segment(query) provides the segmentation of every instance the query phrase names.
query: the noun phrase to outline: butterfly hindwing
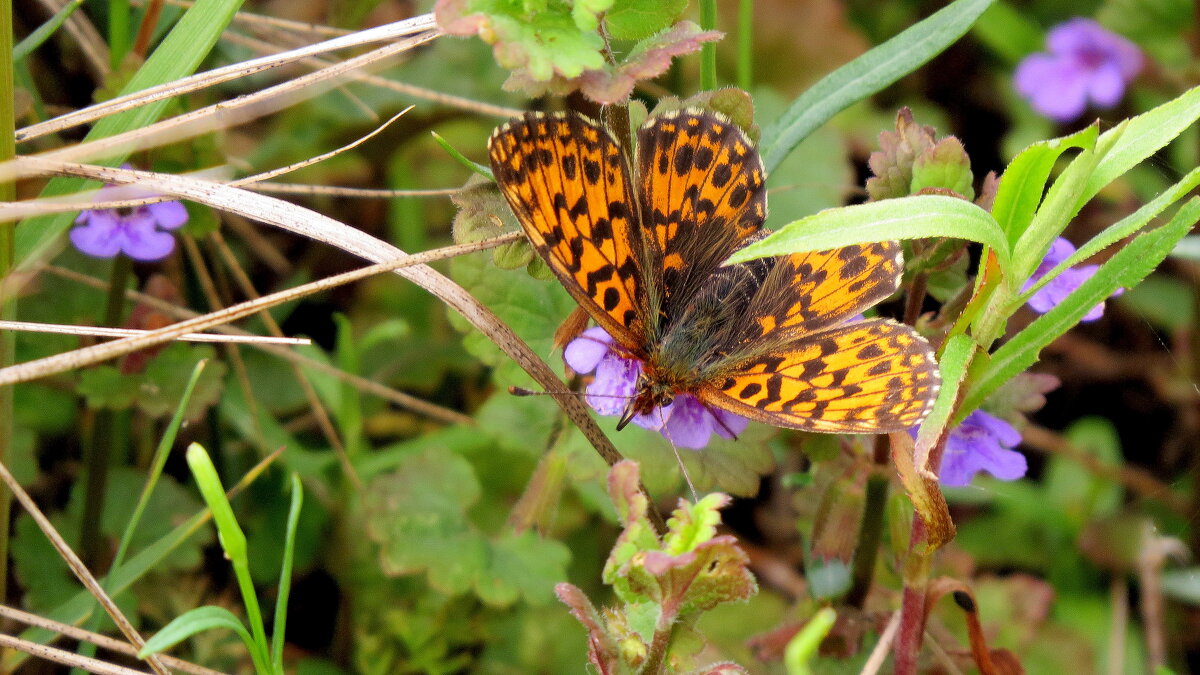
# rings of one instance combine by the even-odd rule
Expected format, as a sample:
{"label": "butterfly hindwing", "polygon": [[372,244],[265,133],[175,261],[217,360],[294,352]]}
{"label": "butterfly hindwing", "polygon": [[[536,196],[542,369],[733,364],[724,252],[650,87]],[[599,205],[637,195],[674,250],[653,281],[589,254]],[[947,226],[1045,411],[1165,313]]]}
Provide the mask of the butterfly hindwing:
{"label": "butterfly hindwing", "polygon": [[581,115],[530,113],[499,128],[489,140],[490,163],[498,183],[532,244],[580,305],[619,342],[628,346],[641,345],[646,333],[644,276],[642,272],[642,226],[632,194],[630,172],[620,146],[607,130]]}
{"label": "butterfly hindwing", "polygon": [[899,288],[903,266],[902,255],[898,242],[889,241],[848,246],[832,250],[798,253],[780,257],[750,303],[746,313],[753,318],[759,337],[772,339],[772,333],[793,334],[812,332],[836,325],[861,313],[893,294]]}
{"label": "butterfly hindwing", "polygon": [[648,238],[662,274],[662,307],[667,317],[678,313],[700,286],[735,249],[760,229],[767,213],[763,168],[759,155],[744,133],[734,124],[717,113],[685,109],[651,116],[638,132],[637,166],[639,195]]}
{"label": "butterfly hindwing", "polygon": [[936,361],[930,345],[910,327],[881,318],[840,325],[801,337],[773,351],[751,357],[728,368],[697,394],[703,402],[769,424],[822,432],[875,433],[905,430],[923,420],[935,398],[940,384]]}

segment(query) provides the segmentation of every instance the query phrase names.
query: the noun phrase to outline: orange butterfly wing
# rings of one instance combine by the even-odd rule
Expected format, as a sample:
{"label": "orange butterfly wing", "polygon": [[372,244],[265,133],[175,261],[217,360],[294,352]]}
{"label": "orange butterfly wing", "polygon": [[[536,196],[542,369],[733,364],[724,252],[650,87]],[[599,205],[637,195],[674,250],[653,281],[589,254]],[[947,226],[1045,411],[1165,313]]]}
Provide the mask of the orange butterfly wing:
{"label": "orange butterfly wing", "polygon": [[620,343],[632,349],[644,345],[647,326],[641,220],[632,196],[630,172],[620,147],[608,131],[581,115],[529,113],[498,128],[489,141],[490,162],[497,182],[532,244],[578,303]]}
{"label": "orange butterfly wing", "polygon": [[930,410],[941,383],[936,360],[928,342],[908,326],[884,319],[874,319],[837,326],[805,335],[770,352],[754,356],[727,368],[697,393],[702,401],[748,418],[776,425],[821,432],[876,433],[906,430],[922,421]]}

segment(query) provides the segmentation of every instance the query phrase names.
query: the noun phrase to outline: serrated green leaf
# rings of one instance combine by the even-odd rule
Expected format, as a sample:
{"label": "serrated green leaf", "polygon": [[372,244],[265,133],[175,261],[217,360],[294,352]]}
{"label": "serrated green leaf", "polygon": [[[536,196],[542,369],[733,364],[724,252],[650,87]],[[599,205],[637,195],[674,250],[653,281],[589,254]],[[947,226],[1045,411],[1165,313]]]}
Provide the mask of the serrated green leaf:
{"label": "serrated green leaf", "polygon": [[1118,221],[1090,239],[1072,255],[1048,272],[1013,301],[1015,307],[1025,303],[1031,296],[1067,269],[1081,263],[1108,247],[1137,232],[1171,205],[1188,193],[1200,183],[1200,167],[1191,171],[1179,181],[1131,214]]}
{"label": "serrated green leaf", "polygon": [[687,0],[615,0],[605,16],[605,26],[612,38],[620,40],[640,40],[668,27],[677,20],[687,6]]}
{"label": "serrated green leaf", "polygon": [[1000,178],[992,208],[992,214],[1006,234],[1009,242],[1014,245],[1028,226],[1042,199],[1050,173],[1059,157],[1070,148],[1094,148],[1098,133],[1098,125],[1089,126],[1068,136],[1035,143],[1021,151],[1006,168]]}
{"label": "serrated green leaf", "polygon": [[209,408],[220,401],[224,388],[224,376],[228,368],[216,358],[216,351],[209,345],[196,345],[176,342],[168,346],[149,363],[142,375],[136,405],[144,412],[153,417],[164,417],[173,413],[182,397],[193,370],[199,361],[208,359],[208,364],[202,372],[191,396],[188,400],[184,415],[188,419],[197,419]]}
{"label": "serrated green leaf", "polygon": [[543,538],[529,530],[519,534],[508,532],[490,543],[488,565],[481,573],[475,587],[482,601],[490,605],[501,607],[510,605],[520,599],[532,605],[546,605],[554,599],[554,586],[567,578],[567,566],[571,558],[570,550],[560,542]]}
{"label": "serrated green leaf", "polygon": [[703,497],[695,505],[683,503],[673,513],[668,522],[668,531],[663,538],[663,550],[671,555],[679,555],[696,549],[699,545],[715,536],[717,526],[721,523],[720,510],[731,502],[729,496],[719,493],[712,493]]}
{"label": "serrated green leaf", "polygon": [[936,195],[923,195],[880,201],[826,210],[791,223],[764,239],[753,243],[734,253],[725,263],[730,264],[765,257],[784,255],[797,252],[832,249],[859,243],[927,237],[950,237],[980,242],[992,246],[1000,257],[1002,267],[1007,268],[1007,251],[1002,232],[991,215],[973,203],[961,199]]}
{"label": "serrated green leaf", "polygon": [[852,104],[876,93],[927,62],[963,35],[994,0],[957,0],[944,8],[828,75],[796,99],[783,118],[764,131],[761,151],[766,171],[769,175],[799,142],[839,112]]}
{"label": "serrated green leaf", "polygon": [[1160,263],[1200,217],[1200,199],[1193,198],[1180,209],[1169,223],[1157,229],[1140,235],[1100,267],[1094,275],[1082,284],[1063,302],[1037,319],[993,353],[989,360],[977,360],[971,370],[967,395],[962,405],[964,410],[973,410],[1001,385],[1036,362],[1041,349],[1071,328],[1094,307],[1108,298],[1117,288],[1135,286]]}
{"label": "serrated green leaf", "polygon": [[1088,201],[1104,187],[1165,146],[1200,119],[1200,87],[1195,87],[1166,103],[1125,121],[1101,135],[1096,147],[1107,147],[1094,170],[1089,176],[1085,187],[1080,196],[1079,206]]}
{"label": "serrated green leaf", "polygon": [[140,375],[123,375],[115,366],[100,365],[84,371],[80,374],[77,390],[85,397],[88,407],[95,409],[122,410],[129,409],[139,392]]}
{"label": "serrated green leaf", "polygon": [[468,590],[486,564],[486,541],[467,520],[466,512],[480,497],[480,486],[471,465],[460,455],[435,447],[425,447],[403,455],[390,472],[378,475],[366,485],[362,497],[364,522],[368,536],[379,544],[382,568],[390,577],[426,571],[431,586],[452,595]]}
{"label": "serrated green leaf", "polygon": [[254,640],[239,618],[223,607],[215,606],[204,606],[187,611],[174,619],[148,640],[138,654],[139,659],[149,655],[159,653],[200,632],[217,628],[226,628],[234,631],[252,651],[255,646]]}

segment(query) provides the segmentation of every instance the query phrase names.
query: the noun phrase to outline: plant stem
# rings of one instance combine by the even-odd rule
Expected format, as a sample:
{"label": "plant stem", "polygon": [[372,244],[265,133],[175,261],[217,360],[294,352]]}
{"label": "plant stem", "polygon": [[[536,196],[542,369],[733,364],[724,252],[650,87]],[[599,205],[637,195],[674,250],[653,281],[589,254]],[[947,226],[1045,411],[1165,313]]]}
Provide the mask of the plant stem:
{"label": "plant stem", "polygon": [[[706,42],[701,47],[700,90],[711,90],[716,88],[716,46],[711,42]],[[714,30],[716,25],[716,0],[699,0],[701,29],[706,31]]]}
{"label": "plant stem", "polygon": [[[2,2],[0,6],[0,161],[7,161],[15,156],[15,112],[14,107],[12,2]],[[1,387],[0,392],[0,463],[8,464],[11,456],[10,448],[13,436],[13,387]],[[10,515],[10,495],[6,487],[0,484],[0,580],[7,579],[8,539]],[[14,265],[14,222],[0,227],[0,279],[7,278]],[[7,331],[0,334],[0,367],[7,367],[15,362],[15,350],[13,334]],[[12,298],[0,296],[0,318],[8,320],[17,318],[15,293]],[[11,202],[15,200],[15,185],[9,182],[0,184],[0,201]],[[0,582],[0,603],[6,602],[6,585]]]}
{"label": "plant stem", "polygon": [[754,4],[753,0],[740,0],[738,23],[738,44],[737,79],[739,88],[748,91],[752,85],[753,61],[753,14]]}
{"label": "plant stem", "polygon": [[113,70],[117,70],[129,49],[130,43],[130,9],[128,0],[108,0],[108,41],[110,52],[110,66]]}
{"label": "plant stem", "polygon": [[916,675],[918,657],[924,631],[925,615],[925,604],[930,562],[930,556],[924,552],[927,543],[926,530],[923,520],[918,516],[913,519],[908,550],[904,564],[903,577],[904,585],[899,633],[895,645],[895,675]]}
{"label": "plant stem", "polygon": [[639,672],[642,675],[656,675],[663,670],[670,644],[670,639],[672,634],[675,616],[675,612],[665,607],[660,607],[660,612],[656,624],[655,631],[646,660]]}
{"label": "plant stem", "polygon": [[852,574],[852,585],[845,598],[846,605],[862,609],[872,583],[884,525],[885,506],[889,487],[889,477],[885,472],[890,465],[890,458],[887,451],[888,441],[885,435],[876,436],[874,455],[875,468],[867,480],[862,521],[854,556]]}
{"label": "plant stem", "polygon": [[[85,500],[80,532],[80,557],[89,568],[97,569],[101,549],[101,524],[110,458],[113,454],[115,430],[114,420],[115,412],[110,410],[97,410],[92,428],[91,441],[86,451],[84,480],[86,485]],[[132,270],[132,262],[127,256],[119,255],[113,262],[102,326],[119,326],[123,310],[125,289]]]}

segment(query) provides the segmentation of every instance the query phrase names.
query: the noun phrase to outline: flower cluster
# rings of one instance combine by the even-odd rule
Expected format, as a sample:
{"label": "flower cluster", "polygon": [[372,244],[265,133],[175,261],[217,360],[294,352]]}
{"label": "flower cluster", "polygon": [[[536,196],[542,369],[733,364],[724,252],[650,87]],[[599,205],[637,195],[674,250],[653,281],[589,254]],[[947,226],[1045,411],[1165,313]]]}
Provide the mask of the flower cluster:
{"label": "flower cluster", "polygon": [[[1062,302],[1081,285],[1095,274],[1098,269],[1098,265],[1085,265],[1066,269],[1031,296],[1027,304],[1034,310],[1040,313],[1046,313]],[[1028,290],[1050,271],[1075,253],[1076,249],[1067,239],[1060,237],[1054,241],[1042,262],[1032,276],[1024,285],[1022,291]],[[1103,315],[1104,303],[1100,302],[1086,314],[1080,321],[1094,321]],[[1122,294],[1123,289],[1119,289],[1113,296]]]}
{"label": "flower cluster", "polygon": [[[188,221],[187,211],[179,201],[165,201],[126,209],[103,209],[82,211],[75,221],[78,226],[70,231],[69,236],[75,247],[85,254],[96,257],[111,258],[122,252],[136,260],[145,262],[161,260],[174,250],[174,237],[167,232],[180,227]],[[121,188],[106,185],[97,192],[100,201],[117,199],[113,193]],[[123,190],[124,198],[130,198],[128,190]]]}
{"label": "flower cluster", "polygon": [[1075,18],[1058,25],[1048,33],[1046,43],[1047,51],[1028,56],[1019,64],[1014,75],[1014,86],[1039,114],[1058,122],[1072,122],[1083,113],[1089,102],[1103,108],[1111,107],[1121,99],[1127,86],[1143,67],[1143,56],[1138,47],[1128,40],[1107,30],[1091,19]]}
{"label": "flower cluster", "polygon": [[[599,414],[609,416],[621,415],[636,392],[641,370],[641,361],[626,358],[613,349],[613,338],[601,327],[595,326],[588,329],[566,346],[563,356],[565,362],[574,371],[581,374],[594,374],[594,379],[586,388],[588,404]],[[709,408],[693,396],[681,393],[670,403],[646,415],[635,416],[632,421],[641,427],[657,431],[678,447],[697,449],[705,447],[714,433],[723,438],[733,438],[748,426],[749,419],[718,409]]]}

